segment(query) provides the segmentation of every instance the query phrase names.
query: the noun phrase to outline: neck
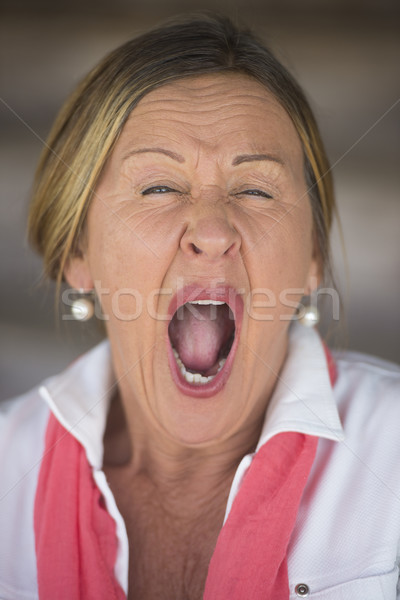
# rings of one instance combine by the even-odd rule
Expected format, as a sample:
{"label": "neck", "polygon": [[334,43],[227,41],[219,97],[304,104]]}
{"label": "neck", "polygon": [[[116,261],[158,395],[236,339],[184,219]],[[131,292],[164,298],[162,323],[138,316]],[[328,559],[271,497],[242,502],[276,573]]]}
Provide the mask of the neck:
{"label": "neck", "polygon": [[211,493],[231,481],[238,465],[243,456],[254,450],[260,435],[262,419],[250,424],[233,438],[203,447],[187,446],[170,439],[165,433],[152,427],[141,414],[136,405],[134,411],[134,419],[127,418],[119,395],[112,401],[104,439],[104,463],[107,468],[123,469],[127,478],[148,477],[160,490],[177,489],[186,494],[201,492]]}

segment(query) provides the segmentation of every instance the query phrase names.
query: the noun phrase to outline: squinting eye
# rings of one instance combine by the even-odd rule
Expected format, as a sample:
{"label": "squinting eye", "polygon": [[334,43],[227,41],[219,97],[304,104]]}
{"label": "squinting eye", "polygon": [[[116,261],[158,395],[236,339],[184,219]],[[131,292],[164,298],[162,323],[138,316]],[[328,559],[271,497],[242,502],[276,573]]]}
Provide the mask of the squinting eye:
{"label": "squinting eye", "polygon": [[172,189],[167,186],[154,186],[144,190],[141,195],[160,194],[171,193],[176,193],[176,190]]}
{"label": "squinting eye", "polygon": [[247,189],[249,190],[245,190],[241,191],[239,195],[243,195],[258,196],[263,197],[268,199],[272,199],[273,198],[271,195],[264,191],[257,189]]}

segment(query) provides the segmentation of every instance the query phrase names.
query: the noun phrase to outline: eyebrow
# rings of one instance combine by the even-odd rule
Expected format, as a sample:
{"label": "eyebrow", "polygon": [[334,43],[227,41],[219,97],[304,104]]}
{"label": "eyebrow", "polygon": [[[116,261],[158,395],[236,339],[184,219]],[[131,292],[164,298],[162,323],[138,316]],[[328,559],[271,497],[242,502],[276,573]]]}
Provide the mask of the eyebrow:
{"label": "eyebrow", "polygon": [[172,151],[157,147],[152,148],[143,148],[131,151],[123,157],[123,161],[133,155],[147,153],[159,153],[167,156],[180,163],[186,162],[185,161],[184,157]]}
{"label": "eyebrow", "polygon": [[232,162],[232,166],[236,166],[245,162],[262,161],[271,161],[283,165],[285,164],[283,160],[276,156],[268,154],[243,154],[245,155],[240,155],[234,158]]}

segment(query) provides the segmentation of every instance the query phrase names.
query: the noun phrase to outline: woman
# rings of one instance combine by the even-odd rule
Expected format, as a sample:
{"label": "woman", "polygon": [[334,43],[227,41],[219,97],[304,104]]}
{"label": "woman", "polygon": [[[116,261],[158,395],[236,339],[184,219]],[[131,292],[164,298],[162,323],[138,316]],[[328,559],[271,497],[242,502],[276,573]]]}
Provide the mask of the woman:
{"label": "woman", "polygon": [[[29,224],[32,244],[42,254],[47,275],[93,297],[100,304],[108,339],[62,373],[21,398],[5,404],[2,417],[3,470],[2,484],[0,591],[3,598],[253,599],[306,597],[330,599],[396,598],[400,520],[400,487],[397,475],[400,447],[397,433],[399,369],[381,361],[350,354],[333,359],[314,329],[301,325],[316,313],[300,304],[303,296],[311,296],[329,270],[329,233],[334,207],[329,168],[313,116],[299,87],[273,56],[250,33],[236,29],[227,19],[206,17],[173,23],[152,31],[118,48],[89,74],[61,111],[39,165]],[[73,311],[91,306],[73,302]]]}

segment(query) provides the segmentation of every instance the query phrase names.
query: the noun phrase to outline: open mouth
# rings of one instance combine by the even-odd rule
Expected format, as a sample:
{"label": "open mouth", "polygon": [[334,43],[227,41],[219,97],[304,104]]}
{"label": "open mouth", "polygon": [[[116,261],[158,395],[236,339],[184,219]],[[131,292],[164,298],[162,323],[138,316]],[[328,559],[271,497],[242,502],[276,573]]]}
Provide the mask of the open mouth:
{"label": "open mouth", "polygon": [[178,386],[187,394],[197,396],[210,396],[220,390],[227,380],[231,370],[238,342],[242,312],[242,300],[232,288],[226,288],[209,290],[189,287],[180,292],[180,301],[176,298],[172,301],[170,309],[171,319],[168,330],[169,361],[173,377]]}

